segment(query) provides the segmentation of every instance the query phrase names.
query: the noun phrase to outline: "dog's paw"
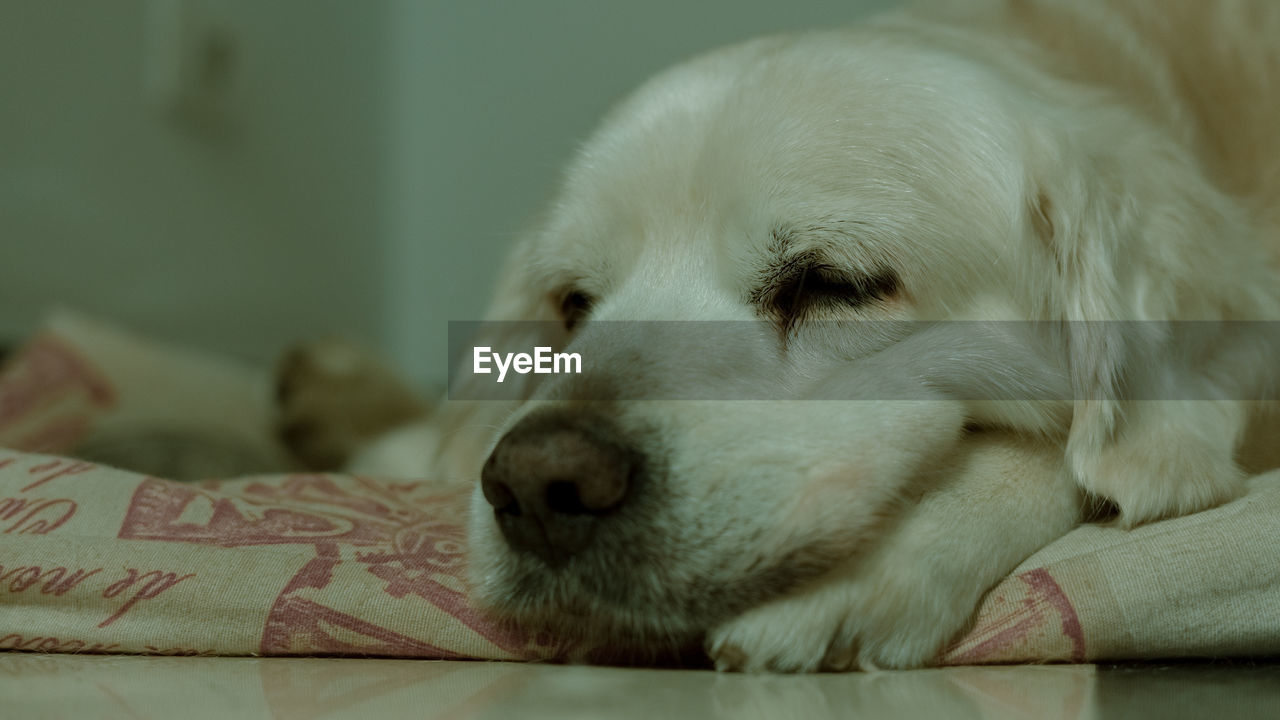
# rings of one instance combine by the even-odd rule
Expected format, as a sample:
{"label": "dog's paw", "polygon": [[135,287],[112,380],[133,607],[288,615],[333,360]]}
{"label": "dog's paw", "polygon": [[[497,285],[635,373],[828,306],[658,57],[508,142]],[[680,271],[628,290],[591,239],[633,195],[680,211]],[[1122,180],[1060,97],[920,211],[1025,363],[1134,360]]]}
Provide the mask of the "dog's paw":
{"label": "dog's paw", "polygon": [[915,668],[929,665],[965,630],[986,592],[1029,555],[1074,527],[1080,518],[1080,495],[1073,479],[1061,461],[1060,449],[1051,445],[1015,442],[1001,435],[976,436],[946,462],[951,477],[925,493],[916,505],[904,508],[896,523],[860,554],[809,583],[727,621],[707,634],[706,649],[720,670],[796,672]]}
{"label": "dog's paw", "polygon": [[1234,458],[1248,417],[1248,409],[1239,402],[1152,401],[1116,403],[1094,409],[1067,442],[1067,455],[1080,486],[1092,494],[1109,500],[1118,510],[1117,524],[1125,528],[1200,511],[1233,500],[1244,492],[1245,475]]}
{"label": "dog's paw", "polygon": [[928,562],[891,568],[875,562],[851,574],[843,569],[815,584],[751,610],[714,629],[707,637],[706,649],[718,670],[753,672],[803,672],[917,668],[929,664],[965,626],[986,589],[984,580],[936,575]]}
{"label": "dog's paw", "polygon": [[1081,463],[1078,469],[1081,485],[1092,494],[1109,499],[1119,510],[1117,523],[1124,527],[1131,527],[1166,518],[1190,514],[1228,502],[1243,493],[1245,476],[1227,450],[1191,440],[1171,442],[1167,439],[1148,442],[1125,442],[1106,446],[1096,456]]}
{"label": "dog's paw", "polygon": [[276,371],[276,432],[282,443],[305,467],[317,470],[340,470],[351,457],[380,435],[423,416],[426,409],[404,382],[370,353],[359,347],[342,341],[323,341],[294,347],[283,355]]}

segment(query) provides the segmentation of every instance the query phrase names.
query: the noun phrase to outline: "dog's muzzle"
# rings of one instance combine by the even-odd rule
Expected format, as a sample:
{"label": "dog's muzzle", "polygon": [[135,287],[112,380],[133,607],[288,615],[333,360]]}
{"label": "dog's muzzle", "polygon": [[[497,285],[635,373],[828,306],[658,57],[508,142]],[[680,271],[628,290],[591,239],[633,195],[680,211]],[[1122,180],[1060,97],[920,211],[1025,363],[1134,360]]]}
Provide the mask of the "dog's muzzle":
{"label": "dog's muzzle", "polygon": [[495,520],[512,550],[530,553],[557,567],[589,545],[599,526],[608,522],[625,504],[639,468],[640,454],[625,442],[612,423],[598,416],[574,411],[558,410],[533,414],[521,421],[502,438],[487,460],[481,474],[482,492],[495,511]]}

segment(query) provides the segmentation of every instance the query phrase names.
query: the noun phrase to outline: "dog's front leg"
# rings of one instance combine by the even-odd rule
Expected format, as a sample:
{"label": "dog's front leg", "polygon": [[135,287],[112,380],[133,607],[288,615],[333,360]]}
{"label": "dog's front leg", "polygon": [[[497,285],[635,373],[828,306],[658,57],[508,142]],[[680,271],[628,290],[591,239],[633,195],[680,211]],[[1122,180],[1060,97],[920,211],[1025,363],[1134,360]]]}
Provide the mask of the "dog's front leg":
{"label": "dog's front leg", "polygon": [[916,667],[928,664],[964,629],[987,590],[1033,552],[1069,531],[1081,519],[1081,497],[1062,461],[1060,448],[1002,435],[984,434],[968,438],[940,470],[949,476],[903,512],[897,524],[866,553],[812,582],[711,630],[706,647],[719,670],[787,672]]}

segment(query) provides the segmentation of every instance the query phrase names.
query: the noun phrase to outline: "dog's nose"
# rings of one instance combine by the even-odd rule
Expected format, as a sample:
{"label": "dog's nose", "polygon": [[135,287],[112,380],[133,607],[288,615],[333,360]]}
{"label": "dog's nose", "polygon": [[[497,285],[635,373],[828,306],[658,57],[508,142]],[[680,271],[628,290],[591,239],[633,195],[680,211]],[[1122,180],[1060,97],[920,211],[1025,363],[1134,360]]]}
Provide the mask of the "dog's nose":
{"label": "dog's nose", "polygon": [[485,498],[494,507],[496,520],[509,545],[515,550],[531,552],[552,564],[560,564],[587,544],[601,519],[617,509],[626,498],[636,466],[636,453],[624,442],[611,424],[599,417],[564,411],[531,415],[520,422],[499,441],[482,470],[481,483]]}

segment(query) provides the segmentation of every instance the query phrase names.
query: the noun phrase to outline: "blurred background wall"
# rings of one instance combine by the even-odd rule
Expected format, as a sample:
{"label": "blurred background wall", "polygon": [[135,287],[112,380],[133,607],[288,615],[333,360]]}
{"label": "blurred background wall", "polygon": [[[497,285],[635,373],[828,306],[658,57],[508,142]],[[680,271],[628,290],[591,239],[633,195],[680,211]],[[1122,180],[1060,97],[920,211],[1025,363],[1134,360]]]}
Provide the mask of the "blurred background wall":
{"label": "blurred background wall", "polygon": [[721,0],[621,3],[580,0],[483,1],[349,0],[0,0],[0,342],[21,340],[53,304],[78,309],[156,337],[266,363],[290,341],[329,334],[347,335],[380,348],[422,386],[443,382],[447,321],[479,318],[503,250],[554,189],[559,166],[612,102],[662,67],[711,47],[769,31],[845,24],[894,0]]}

